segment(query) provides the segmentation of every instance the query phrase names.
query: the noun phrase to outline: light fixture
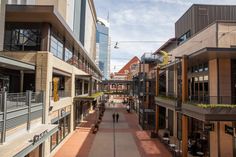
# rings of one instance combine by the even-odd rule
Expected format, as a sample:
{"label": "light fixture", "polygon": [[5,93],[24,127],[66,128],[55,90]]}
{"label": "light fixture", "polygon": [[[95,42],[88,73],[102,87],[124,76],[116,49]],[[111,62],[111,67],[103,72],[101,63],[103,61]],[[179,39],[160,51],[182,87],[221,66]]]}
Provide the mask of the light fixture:
{"label": "light fixture", "polygon": [[119,49],[118,44],[118,43],[117,41],[114,47],[115,49]]}

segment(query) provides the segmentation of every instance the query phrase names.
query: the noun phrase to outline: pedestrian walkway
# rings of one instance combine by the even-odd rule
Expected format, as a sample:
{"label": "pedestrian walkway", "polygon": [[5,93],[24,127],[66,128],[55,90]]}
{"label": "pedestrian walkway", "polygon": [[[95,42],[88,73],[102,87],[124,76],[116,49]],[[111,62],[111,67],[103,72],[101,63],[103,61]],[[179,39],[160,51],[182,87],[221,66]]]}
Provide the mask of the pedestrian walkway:
{"label": "pedestrian walkway", "polygon": [[[88,133],[91,128],[91,124],[87,124],[87,126],[81,130],[81,128],[77,130],[67,142],[63,146],[55,156],[56,157],[118,157],[171,157],[171,155],[167,149],[156,139],[151,139],[148,132],[141,130],[138,124],[137,118],[136,114],[132,113],[127,113],[123,105],[119,104],[108,108],[106,110],[99,128],[97,134]],[[113,122],[112,115],[114,112],[119,113],[119,122],[114,124]],[[84,133],[79,133],[82,131]]]}

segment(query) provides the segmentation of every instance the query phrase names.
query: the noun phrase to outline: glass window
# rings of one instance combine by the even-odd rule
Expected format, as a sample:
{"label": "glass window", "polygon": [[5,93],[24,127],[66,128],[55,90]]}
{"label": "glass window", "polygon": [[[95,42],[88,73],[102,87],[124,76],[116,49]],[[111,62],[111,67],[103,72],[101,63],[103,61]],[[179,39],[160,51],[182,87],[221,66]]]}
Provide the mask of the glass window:
{"label": "glass window", "polygon": [[72,56],[73,54],[71,50],[70,52],[70,50],[66,48],[65,51],[65,61],[69,63],[72,63]]}
{"label": "glass window", "polygon": [[69,134],[70,130],[70,116],[66,116],[65,119],[65,136]]}
{"label": "glass window", "polygon": [[202,72],[203,70],[203,65],[200,64],[199,67],[199,72]]}
{"label": "glass window", "polygon": [[62,119],[59,121],[59,125],[58,138],[59,142],[61,142],[64,138],[64,119]]}
{"label": "glass window", "polygon": [[4,49],[10,51],[39,51],[40,49],[40,29],[39,29],[35,26],[28,24],[30,25],[26,26],[20,24],[6,23],[5,35],[4,40]]}
{"label": "glass window", "polygon": [[205,63],[204,66],[204,71],[208,71],[208,63]]}
{"label": "glass window", "polygon": [[61,59],[63,59],[63,44],[53,36],[51,36],[51,45],[50,50],[54,55],[55,56]]}
{"label": "glass window", "polygon": [[57,146],[58,142],[58,132],[54,133],[51,137],[51,151]]}

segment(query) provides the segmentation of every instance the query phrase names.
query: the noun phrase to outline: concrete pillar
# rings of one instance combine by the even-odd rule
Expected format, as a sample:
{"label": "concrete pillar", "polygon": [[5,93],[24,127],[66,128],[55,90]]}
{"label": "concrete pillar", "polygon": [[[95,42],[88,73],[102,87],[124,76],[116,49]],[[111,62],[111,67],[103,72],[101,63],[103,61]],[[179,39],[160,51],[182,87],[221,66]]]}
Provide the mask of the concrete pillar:
{"label": "concrete pillar", "polygon": [[168,108],[166,108],[166,118],[165,116],[166,120],[166,128],[168,128],[168,124],[169,122],[168,119],[169,121],[168,116],[169,116],[168,113]]}
{"label": "concrete pillar", "polygon": [[84,93],[84,80],[82,78],[82,96]]}
{"label": "concrete pillar", "polygon": [[90,76],[89,81],[89,96],[93,95],[92,94],[93,86],[92,76]]}
{"label": "concrete pillar", "polygon": [[188,157],[188,117],[186,115],[182,115],[182,157]]}
{"label": "concrete pillar", "polygon": [[[65,91],[65,96],[71,97],[72,95],[72,78],[70,77],[65,77],[65,89],[64,87]],[[73,93],[74,95],[74,92]]]}
{"label": "concrete pillar", "polygon": [[218,72],[219,74],[218,65],[218,59],[213,59],[208,62],[209,66],[209,79],[210,77],[209,82],[209,87],[208,91],[209,89],[210,103],[212,104],[216,104],[218,103],[218,99],[217,97],[219,93],[218,92],[219,85],[218,80]]}
{"label": "concrete pillar", "polygon": [[0,3],[0,51],[2,51],[4,46],[3,47],[4,42],[4,38],[5,26],[5,13],[6,1],[8,0],[1,0]]}
{"label": "concrete pillar", "polygon": [[41,40],[41,51],[50,51],[50,33],[51,29],[50,24],[46,23],[43,23],[42,25]]}
{"label": "concrete pillar", "polygon": [[[160,108],[157,104],[156,107],[156,111],[155,115],[156,113],[155,120],[155,132],[158,133],[159,127],[159,112]],[[156,93],[155,93],[157,98],[158,95],[159,97],[159,77],[160,77],[159,73],[160,69],[161,68],[157,67],[156,74]]]}
{"label": "concrete pillar", "polygon": [[[50,94],[51,90],[52,74],[53,69],[52,62],[53,54],[47,52],[41,51],[37,53],[36,58],[36,76],[35,87],[36,85],[35,91],[38,92],[44,91],[45,93],[45,115],[45,124],[50,124],[51,122],[50,115],[49,117],[49,113],[50,99],[51,101]],[[47,154],[50,154],[50,142],[45,142],[44,149],[45,147],[45,150],[44,155],[47,156]]]}
{"label": "concrete pillar", "polygon": [[22,69],[20,72],[20,92],[23,92],[24,82],[24,71]]}
{"label": "concrete pillar", "polygon": [[168,96],[169,92],[169,87],[168,89],[169,84],[168,80],[169,76],[169,72],[170,71],[166,70],[166,96]]}
{"label": "concrete pillar", "polygon": [[188,62],[187,64],[188,60],[188,58],[185,54],[182,58],[182,101],[183,103],[187,101],[188,99],[188,80],[187,76],[188,70],[187,72],[188,68]]}

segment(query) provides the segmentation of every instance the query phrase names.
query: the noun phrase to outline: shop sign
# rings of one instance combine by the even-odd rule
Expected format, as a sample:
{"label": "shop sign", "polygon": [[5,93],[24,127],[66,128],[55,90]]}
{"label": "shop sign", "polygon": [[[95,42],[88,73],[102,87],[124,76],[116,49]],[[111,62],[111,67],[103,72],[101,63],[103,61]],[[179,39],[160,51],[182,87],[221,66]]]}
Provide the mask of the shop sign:
{"label": "shop sign", "polygon": [[206,123],[208,124],[204,124],[204,131],[214,131],[214,124],[212,123]]}
{"label": "shop sign", "polygon": [[32,142],[34,146],[35,142],[36,143],[45,136],[48,132],[46,129],[45,131],[44,131],[41,133],[37,135],[34,135]]}
{"label": "shop sign", "polygon": [[225,126],[225,133],[230,135],[234,136],[234,128],[230,126],[226,125]]}

